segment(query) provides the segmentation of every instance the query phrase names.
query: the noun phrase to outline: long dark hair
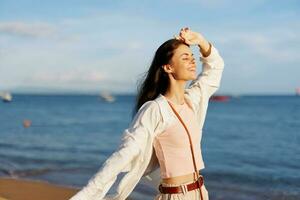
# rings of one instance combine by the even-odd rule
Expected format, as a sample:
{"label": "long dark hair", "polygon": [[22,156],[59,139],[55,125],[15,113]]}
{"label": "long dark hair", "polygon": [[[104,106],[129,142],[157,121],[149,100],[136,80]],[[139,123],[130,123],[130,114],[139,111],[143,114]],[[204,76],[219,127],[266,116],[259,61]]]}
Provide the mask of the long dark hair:
{"label": "long dark hair", "polygon": [[169,86],[169,78],[167,74],[162,67],[164,65],[169,63],[174,53],[174,50],[178,48],[181,45],[188,45],[182,41],[175,39],[169,39],[160,46],[156,51],[153,59],[148,71],[146,73],[141,81],[144,81],[140,84],[138,84],[137,90],[138,90],[136,98],[136,103],[132,114],[132,118],[136,114],[141,106],[147,101],[155,99],[160,93],[163,94],[166,92]]}

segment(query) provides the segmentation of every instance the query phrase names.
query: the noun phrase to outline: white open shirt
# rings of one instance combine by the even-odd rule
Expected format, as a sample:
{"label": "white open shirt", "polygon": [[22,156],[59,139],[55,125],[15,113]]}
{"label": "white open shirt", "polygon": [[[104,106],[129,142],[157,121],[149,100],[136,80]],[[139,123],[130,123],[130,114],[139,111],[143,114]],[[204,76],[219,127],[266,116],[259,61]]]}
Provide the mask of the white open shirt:
{"label": "white open shirt", "polygon": [[[154,137],[158,134],[163,132],[177,118],[168,104],[164,96],[160,94],[157,98],[153,100],[145,102],[140,108],[128,128],[124,130],[122,137],[122,142],[118,149],[106,160],[98,171],[78,193],[73,196],[70,200],[124,200],[128,197],[140,180],[141,178],[155,187],[158,188],[160,182],[159,171],[159,164],[152,145]],[[202,72],[198,75],[196,80],[193,80],[185,91],[185,98],[187,102],[193,109],[195,113],[202,132],[204,122],[208,105],[209,99],[219,88],[224,67],[224,62],[217,49],[212,45],[210,56],[204,57],[200,52],[200,60],[202,63]],[[122,172],[126,173],[122,178],[116,188],[116,193],[112,194],[106,195],[108,191],[117,179],[117,175]]]}

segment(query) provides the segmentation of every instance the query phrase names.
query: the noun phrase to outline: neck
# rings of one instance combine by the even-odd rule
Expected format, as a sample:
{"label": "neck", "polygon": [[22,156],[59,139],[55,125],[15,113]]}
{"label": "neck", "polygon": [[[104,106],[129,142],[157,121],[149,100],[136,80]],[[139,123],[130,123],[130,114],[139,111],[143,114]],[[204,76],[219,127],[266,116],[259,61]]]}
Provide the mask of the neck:
{"label": "neck", "polygon": [[184,93],[186,82],[187,81],[177,81],[173,82],[171,81],[170,87],[168,89],[164,95],[164,96],[172,102],[176,104],[183,104],[185,102],[184,97]]}

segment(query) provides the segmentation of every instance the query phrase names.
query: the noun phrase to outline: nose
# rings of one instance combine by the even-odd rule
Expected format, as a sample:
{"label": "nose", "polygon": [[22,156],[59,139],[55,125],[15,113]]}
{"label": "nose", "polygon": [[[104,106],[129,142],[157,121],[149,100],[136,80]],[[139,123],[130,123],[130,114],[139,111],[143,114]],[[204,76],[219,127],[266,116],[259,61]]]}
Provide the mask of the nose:
{"label": "nose", "polygon": [[195,58],[192,58],[191,63],[194,64],[195,64]]}

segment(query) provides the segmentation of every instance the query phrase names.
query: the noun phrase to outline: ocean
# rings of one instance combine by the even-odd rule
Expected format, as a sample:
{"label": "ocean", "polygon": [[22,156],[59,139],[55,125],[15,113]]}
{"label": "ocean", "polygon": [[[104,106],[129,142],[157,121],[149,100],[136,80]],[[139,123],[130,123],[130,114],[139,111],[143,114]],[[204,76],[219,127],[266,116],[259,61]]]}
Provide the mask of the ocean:
{"label": "ocean", "polygon": [[[0,176],[37,180],[43,180],[51,183],[81,188],[95,174],[102,164],[119,146],[122,133],[129,125],[131,121],[131,115],[135,97],[133,95],[115,94],[116,101],[112,103],[105,102],[96,95],[47,95],[13,94],[13,101],[9,103],[0,102]],[[203,131],[202,142],[202,151],[205,167],[202,171],[206,187],[212,200],[267,200],[300,199],[300,96],[233,96],[228,102],[210,102]],[[152,200],[156,194],[154,191],[139,183],[130,197],[137,199]],[[24,120],[30,120],[32,125],[26,129],[23,125]]]}

